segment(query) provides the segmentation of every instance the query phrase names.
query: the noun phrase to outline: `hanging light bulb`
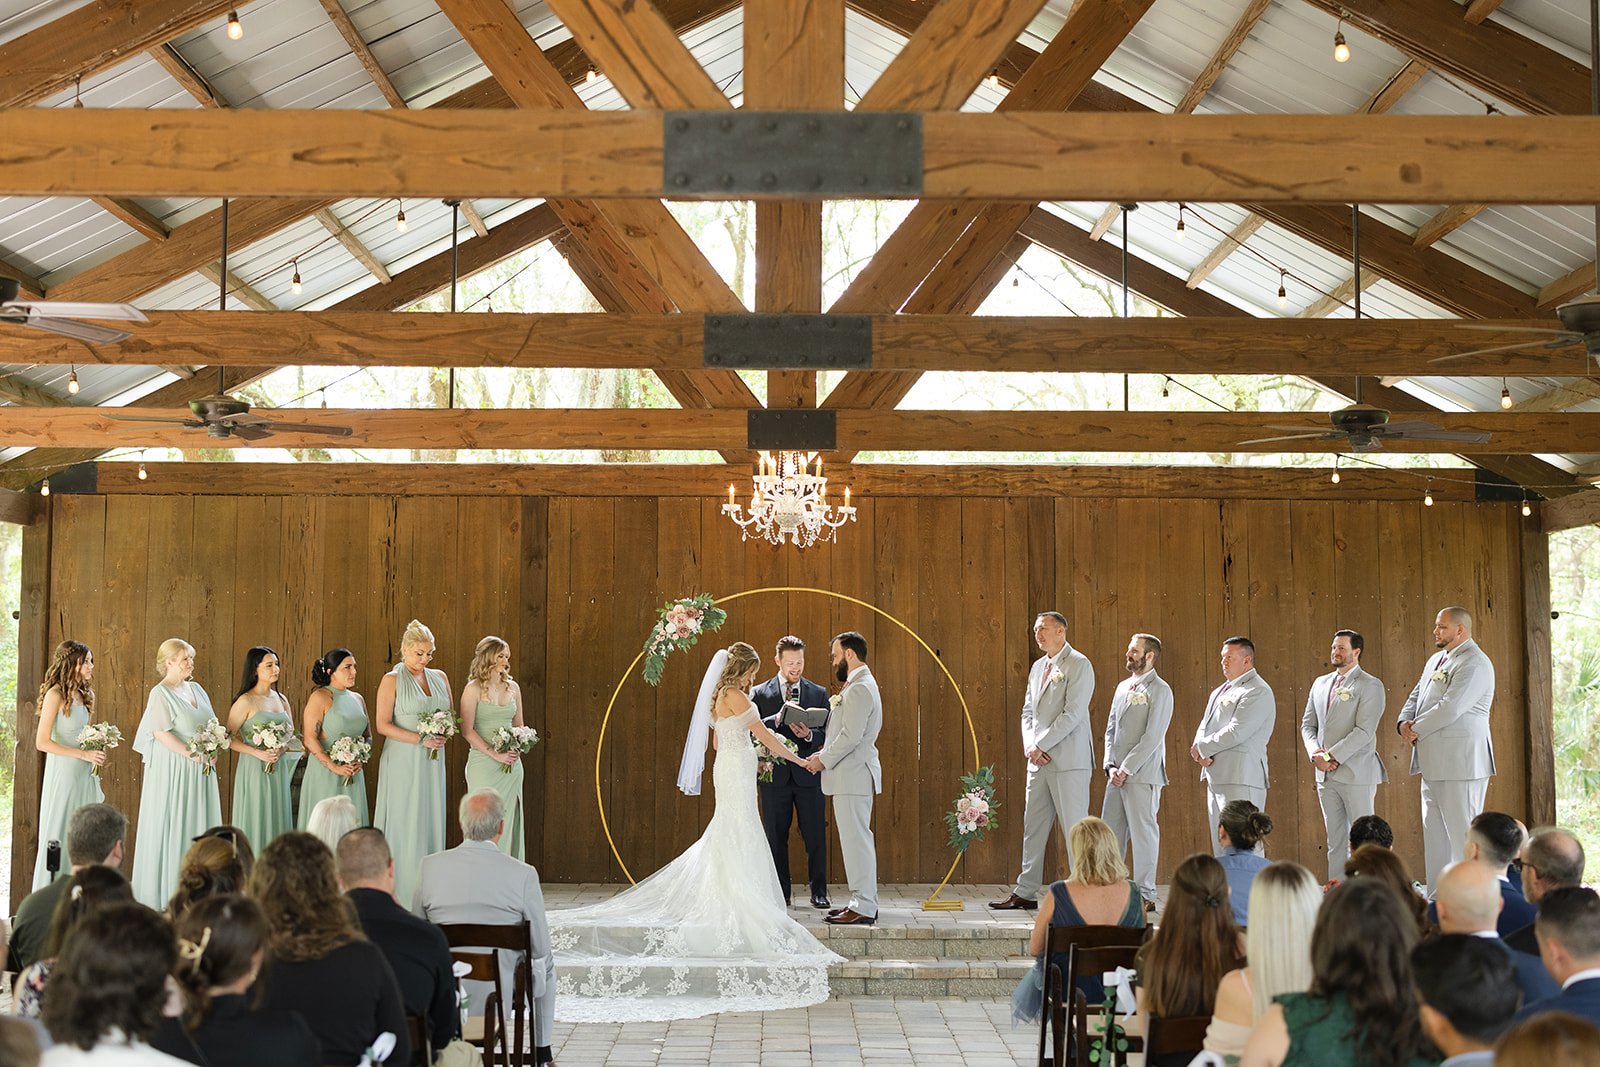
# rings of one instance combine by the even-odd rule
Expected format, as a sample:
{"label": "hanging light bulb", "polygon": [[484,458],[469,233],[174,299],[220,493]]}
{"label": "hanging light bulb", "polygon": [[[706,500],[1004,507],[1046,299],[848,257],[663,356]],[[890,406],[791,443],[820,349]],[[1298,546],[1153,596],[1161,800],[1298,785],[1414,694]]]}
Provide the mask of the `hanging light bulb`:
{"label": "hanging light bulb", "polygon": [[1012,288],[1020,288],[1020,276],[1014,273],[1012,277]]}
{"label": "hanging light bulb", "polygon": [[67,392],[71,395],[77,395],[80,390],[80,385],[74,366],[70,371],[67,386]]}
{"label": "hanging light bulb", "polygon": [[43,497],[48,497],[51,491],[50,490],[49,479],[47,478],[41,482],[40,495]]}
{"label": "hanging light bulb", "polygon": [[1277,303],[1279,308],[1286,308],[1288,304],[1288,297],[1286,289],[1286,269],[1280,268],[1280,283],[1277,293]]}
{"label": "hanging light bulb", "polygon": [[303,289],[302,279],[298,269],[297,259],[292,261],[293,267],[293,272],[291,282],[291,290],[293,294],[298,295],[302,293]]}
{"label": "hanging light bulb", "polygon": [[1351,51],[1342,32],[1342,18],[1336,27],[1336,32],[1333,44],[1333,56],[1336,62],[1345,63],[1350,59]]}
{"label": "hanging light bulb", "polygon": [[584,78],[585,84],[592,84],[598,79],[598,72],[595,66],[591,63],[587,69]]}
{"label": "hanging light bulb", "polygon": [[141,461],[138,468],[138,472],[137,476],[140,481],[145,481],[149,477],[144,463]]}
{"label": "hanging light bulb", "polygon": [[985,80],[987,86],[991,89],[999,89],[1000,83],[997,67],[991,73]]}
{"label": "hanging light bulb", "polygon": [[408,227],[404,210],[403,201],[397,201],[400,205],[396,216],[395,225],[397,232],[404,234]]}
{"label": "hanging light bulb", "polygon": [[242,39],[244,33],[241,21],[236,10],[231,10],[228,15],[226,31],[229,38],[235,41]]}
{"label": "hanging light bulb", "polygon": [[1340,457],[1336,452],[1334,462],[1334,467],[1330,478],[1331,484],[1339,484],[1341,481],[1341,476],[1339,468]]}
{"label": "hanging light bulb", "polygon": [[1431,476],[1426,481],[1424,501],[1425,506],[1430,507],[1434,506],[1434,499],[1431,492]]}
{"label": "hanging light bulb", "polygon": [[1500,398],[1500,408],[1507,410],[1512,408],[1514,404],[1513,398],[1509,390],[1507,382],[1503,378],[1503,386]]}
{"label": "hanging light bulb", "polygon": [[320,399],[320,407],[326,409],[328,406],[326,392],[325,388],[319,391]]}
{"label": "hanging light bulb", "polygon": [[1532,515],[1532,509],[1526,489],[1523,490],[1523,498],[1521,504],[1521,513],[1523,517],[1528,517]]}
{"label": "hanging light bulb", "polygon": [[1175,236],[1178,241],[1184,241],[1186,234],[1186,225],[1184,216],[1185,210],[1185,204],[1180,203],[1178,207],[1178,217],[1175,229]]}

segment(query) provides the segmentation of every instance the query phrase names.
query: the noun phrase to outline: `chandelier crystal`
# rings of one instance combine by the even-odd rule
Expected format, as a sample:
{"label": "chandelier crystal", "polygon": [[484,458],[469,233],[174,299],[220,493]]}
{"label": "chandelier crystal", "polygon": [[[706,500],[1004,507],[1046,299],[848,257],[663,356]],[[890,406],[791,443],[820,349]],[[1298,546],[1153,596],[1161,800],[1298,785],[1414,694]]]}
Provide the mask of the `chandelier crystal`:
{"label": "chandelier crystal", "polygon": [[720,509],[742,529],[742,539],[761,538],[778,545],[788,542],[803,548],[819,542],[833,541],[838,527],[855,520],[857,509],[850,504],[850,489],[846,486],[842,505],[837,506],[826,503],[827,480],[822,471],[822,459],[814,452],[781,451],[760,453],[757,472],[753,478],[753,491],[747,511],[735,501],[735,487],[730,484],[727,503]]}

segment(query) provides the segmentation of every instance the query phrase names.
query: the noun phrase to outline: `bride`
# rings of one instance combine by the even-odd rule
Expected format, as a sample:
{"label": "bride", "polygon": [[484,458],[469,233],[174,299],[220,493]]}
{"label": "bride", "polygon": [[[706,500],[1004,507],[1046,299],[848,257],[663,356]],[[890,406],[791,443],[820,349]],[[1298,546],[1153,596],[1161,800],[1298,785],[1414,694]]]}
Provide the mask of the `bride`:
{"label": "bride", "polygon": [[717,746],[712,775],[716,804],[704,835],[672,862],[629,889],[599,904],[548,913],[556,965],[564,971],[558,983],[556,1015],[560,1021],[660,1021],[694,1018],[719,1012],[766,1010],[808,1006],[828,999],[827,966],[842,961],[788,914],[757,809],[755,740],[779,757],[798,764],[803,761],[763,724],[747,694],[761,666],[757,652],[748,643],[736,642],[714,656],[701,687],[681,762],[678,785],[685,794],[699,795],[708,734]]}

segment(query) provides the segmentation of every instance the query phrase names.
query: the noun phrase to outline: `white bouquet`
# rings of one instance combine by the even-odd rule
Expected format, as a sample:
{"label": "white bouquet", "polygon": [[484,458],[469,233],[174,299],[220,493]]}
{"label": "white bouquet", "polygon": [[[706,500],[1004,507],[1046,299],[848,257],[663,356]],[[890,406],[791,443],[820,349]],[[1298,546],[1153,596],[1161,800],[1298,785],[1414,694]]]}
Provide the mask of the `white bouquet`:
{"label": "white bouquet", "polygon": [[[490,746],[497,753],[515,752],[519,755],[527,753],[540,741],[539,736],[534,728],[527,726],[510,726],[499,729],[490,740]],[[513,768],[512,764],[502,764],[502,773],[510,774]]]}
{"label": "white bouquet", "polygon": [[[252,730],[245,740],[254,747],[266,751],[283,751],[288,747],[294,735],[292,728],[289,724],[273,720],[261,724]],[[265,773],[270,775],[275,773],[277,763],[266,763]]]}
{"label": "white bouquet", "polygon": [[200,756],[203,760],[203,775],[210,776],[217,755],[228,747],[230,737],[225,727],[215,719],[211,719],[199,728],[187,744],[187,750],[191,756]]}
{"label": "white bouquet", "polygon": [[[331,761],[342,766],[359,765],[369,761],[371,754],[371,744],[360,736],[351,735],[337,738],[328,748],[328,755]],[[341,776],[340,785],[342,789],[353,776],[347,777]]]}
{"label": "white bouquet", "polygon": [[[774,773],[779,757],[752,735],[752,741],[758,752],[757,763],[757,775],[758,781],[769,784],[773,782]],[[782,743],[792,752],[798,755],[798,745],[788,738],[779,736]]]}
{"label": "white bouquet", "polygon": [[[108,751],[117,748],[123,739],[120,729],[114,724],[106,722],[86,724],[77,739],[79,748],[86,751]],[[92,775],[99,778],[99,768],[92,765]]]}
{"label": "white bouquet", "polygon": [[[435,737],[446,739],[459,733],[459,719],[448,709],[441,710],[419,716],[417,731],[421,739],[425,740]],[[437,760],[439,756],[439,748],[429,748],[429,760]]]}

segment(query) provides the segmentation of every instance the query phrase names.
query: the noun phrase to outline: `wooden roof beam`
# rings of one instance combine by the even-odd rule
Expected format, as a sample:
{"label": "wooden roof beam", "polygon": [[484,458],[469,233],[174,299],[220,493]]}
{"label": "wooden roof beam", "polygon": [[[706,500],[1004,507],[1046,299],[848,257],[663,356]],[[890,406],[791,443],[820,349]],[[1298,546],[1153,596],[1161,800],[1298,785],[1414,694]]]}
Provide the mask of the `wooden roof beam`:
{"label": "wooden roof beam", "polygon": [[16,280],[19,284],[19,295],[28,299],[41,299],[44,293],[44,288],[39,279],[7,259],[0,257],[0,276]]}
{"label": "wooden roof beam", "polygon": [[459,204],[462,215],[473,230],[476,236],[481,237],[487,236],[489,228],[482,216],[470,200],[462,199]]}
{"label": "wooden roof beam", "polygon": [[1204,281],[1265,224],[1265,219],[1254,213],[1249,213],[1219,241],[1190,273],[1186,281],[1186,286],[1191,289],[1198,287]]}
{"label": "wooden roof beam", "polygon": [[169,41],[148,50],[151,57],[187,92],[204,108],[219,109],[229,108],[231,104],[182,56]]}
{"label": "wooden roof beam", "polygon": [[[277,310],[277,306],[252,286],[230,270],[227,276],[227,287],[229,295],[253,311],[267,312]],[[220,264],[208,264],[197,271],[209,281],[220,286],[221,278]]]}
{"label": "wooden roof beam", "polygon": [[676,31],[651,0],[548,0],[548,5],[632,108],[672,110],[730,110],[732,105],[679,38]]}
{"label": "wooden roof beam", "polygon": [[68,406],[70,402],[66,397],[55,391],[28,381],[15,372],[0,372],[0,399],[10,404],[43,407]]}
{"label": "wooden roof beam", "polygon": [[407,101],[398,91],[341,5],[339,0],[320,0],[332,23],[344,39],[375,85],[391,107],[403,109],[408,107]]}
{"label": "wooden roof beam", "polygon": [[[1327,293],[1322,295],[1298,314],[1299,319],[1315,319],[1324,318],[1350,305],[1355,292],[1355,281],[1353,275]],[[1361,288],[1364,292],[1383,279],[1379,273],[1369,269],[1363,272]]]}
{"label": "wooden roof beam", "polygon": [[1564,411],[1583,403],[1594,400],[1600,400],[1600,382],[1592,378],[1580,378],[1568,383],[1560,385],[1520,401],[1515,406],[1514,411],[1533,412]]}
{"label": "wooden roof beam", "polygon": [[[959,109],[997,65],[1044,4],[1042,0],[954,0],[934,6],[897,55],[861,97],[855,109],[863,111],[918,111]],[[747,60],[747,71],[754,70]]]}
{"label": "wooden roof beam", "polygon": [[94,203],[148,239],[154,241],[165,241],[170,232],[163,222],[131,199],[110,197],[92,197]]}
{"label": "wooden roof beam", "polygon": [[320,209],[313,215],[330,235],[375,278],[382,284],[387,284],[392,280],[392,276],[388,270],[362,241],[358,238],[332,213],[331,209]]}
{"label": "wooden roof beam", "polygon": [[1592,260],[1542,287],[1536,297],[1537,307],[1541,310],[1551,309],[1572,299],[1595,291],[1596,281],[1596,265]]}

